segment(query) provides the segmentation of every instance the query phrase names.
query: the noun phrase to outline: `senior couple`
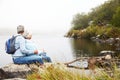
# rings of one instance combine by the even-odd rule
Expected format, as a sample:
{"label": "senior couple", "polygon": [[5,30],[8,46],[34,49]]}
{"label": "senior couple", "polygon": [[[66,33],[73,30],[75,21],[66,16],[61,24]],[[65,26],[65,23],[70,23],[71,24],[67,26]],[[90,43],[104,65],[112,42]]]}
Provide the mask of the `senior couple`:
{"label": "senior couple", "polygon": [[13,62],[16,64],[29,64],[39,62],[37,63],[44,64],[44,61],[49,62],[51,62],[50,56],[49,58],[44,51],[42,52],[39,51],[34,43],[30,40],[32,36],[32,35],[27,32],[24,31],[24,26],[20,25],[17,27],[17,33],[19,33],[15,36],[17,36],[15,42],[15,46],[16,50],[14,54],[12,55],[13,59]]}

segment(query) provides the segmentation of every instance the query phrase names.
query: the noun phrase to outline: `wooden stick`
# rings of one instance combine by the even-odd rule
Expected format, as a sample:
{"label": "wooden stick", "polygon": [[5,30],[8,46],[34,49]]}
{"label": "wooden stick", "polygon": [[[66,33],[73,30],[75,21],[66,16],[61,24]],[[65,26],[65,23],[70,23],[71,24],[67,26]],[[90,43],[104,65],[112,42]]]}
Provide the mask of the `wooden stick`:
{"label": "wooden stick", "polygon": [[79,58],[69,62],[63,63],[66,65],[73,63],[80,60],[88,58],[88,57],[84,58]]}

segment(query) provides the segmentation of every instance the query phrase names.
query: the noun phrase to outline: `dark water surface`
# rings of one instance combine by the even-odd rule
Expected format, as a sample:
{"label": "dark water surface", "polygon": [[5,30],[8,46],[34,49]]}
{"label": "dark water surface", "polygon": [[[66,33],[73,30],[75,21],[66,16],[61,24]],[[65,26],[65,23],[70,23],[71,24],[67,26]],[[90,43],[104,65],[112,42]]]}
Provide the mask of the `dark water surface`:
{"label": "dark water surface", "polygon": [[99,51],[106,50],[110,50],[114,51],[115,49],[116,48],[112,45],[107,44],[103,43],[95,42],[90,40],[82,39],[75,39],[71,40],[71,43],[70,43],[72,46],[72,48],[76,56],[76,57],[80,57],[85,56],[83,57],[88,56],[99,56],[97,55],[101,52]]}

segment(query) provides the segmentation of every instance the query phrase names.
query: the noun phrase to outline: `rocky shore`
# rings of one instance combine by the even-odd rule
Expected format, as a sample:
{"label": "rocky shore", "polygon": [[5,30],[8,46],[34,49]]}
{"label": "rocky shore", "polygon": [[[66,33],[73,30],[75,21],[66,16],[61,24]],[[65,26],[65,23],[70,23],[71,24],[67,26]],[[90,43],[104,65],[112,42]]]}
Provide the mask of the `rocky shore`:
{"label": "rocky shore", "polygon": [[[106,37],[105,35],[97,35],[97,36],[93,36],[93,37],[87,38],[87,39],[91,39],[92,41],[100,43],[100,44],[105,44],[106,43],[106,44],[113,45],[115,46],[117,51],[120,51],[120,37],[115,37],[113,38],[113,37],[110,37],[108,38],[108,37]],[[64,37],[68,37],[68,38],[75,38],[75,39],[84,39],[84,36],[82,36],[77,33],[68,33],[68,34],[64,35]],[[85,30],[83,30],[83,33]],[[85,39],[86,39],[86,38]]]}
{"label": "rocky shore", "polygon": [[[32,73],[34,70],[34,68],[32,68],[36,66],[34,65],[29,66],[25,64],[20,65],[16,64],[11,64],[13,63],[9,64],[1,68],[0,69],[0,80],[26,80],[27,75]],[[32,67],[31,68],[31,66],[32,66]]]}
{"label": "rocky shore", "polygon": [[[70,62],[65,63],[67,64],[63,63],[65,64],[61,63],[55,63],[57,64],[53,63],[45,63],[45,65],[43,66],[39,66],[36,64],[31,64],[29,65],[25,64],[17,65],[19,64],[14,64],[12,63],[5,66],[1,68],[0,69],[0,80],[26,80],[27,76],[35,72],[42,72],[46,70],[46,68],[51,67],[49,66],[58,67],[62,69],[63,67],[69,71],[76,72],[80,73],[81,75],[83,72],[83,68],[81,69],[79,65],[78,67],[74,65],[72,67],[68,66],[70,64],[76,61],[72,61]],[[88,75],[92,72],[90,71],[94,72],[95,70],[95,64],[102,61],[102,66],[103,64],[105,69],[105,64],[109,64],[109,61],[113,60],[110,58],[112,57],[107,56],[106,55],[105,60],[102,60],[98,58],[93,57],[89,59],[88,60],[88,69],[84,69],[85,72],[84,73],[86,75]],[[106,68],[108,67],[107,65]],[[107,62],[106,60],[107,58]],[[104,52],[105,54],[105,51]]]}
{"label": "rocky shore", "polygon": [[106,43],[110,45],[114,45],[115,46],[117,51],[120,51],[120,38],[111,38],[103,39],[99,38],[99,35],[95,37],[91,37],[91,40],[97,42],[102,43],[100,44],[105,43]]}

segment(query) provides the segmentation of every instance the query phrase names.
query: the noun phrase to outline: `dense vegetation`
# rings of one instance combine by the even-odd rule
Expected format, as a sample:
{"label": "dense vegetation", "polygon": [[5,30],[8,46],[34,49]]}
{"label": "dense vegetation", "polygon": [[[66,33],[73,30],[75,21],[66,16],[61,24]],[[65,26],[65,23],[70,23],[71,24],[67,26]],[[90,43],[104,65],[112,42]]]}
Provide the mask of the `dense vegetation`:
{"label": "dense vegetation", "polygon": [[[81,32],[84,32],[80,30],[84,30],[83,29],[85,30],[86,28],[86,32],[85,32],[82,34],[86,34],[88,38],[89,37],[103,34],[106,30],[107,32],[105,34],[110,36],[110,37],[114,37],[113,33],[110,35],[110,31],[111,32],[115,31],[113,32],[118,35],[117,36],[115,35],[115,37],[117,37],[119,37],[120,31],[119,32],[120,28],[120,21],[119,23],[120,19],[120,0],[109,0],[107,1],[103,4],[97,7],[92,9],[91,12],[87,13],[88,14],[83,13],[79,13],[74,16],[72,23],[72,29],[70,30],[68,34],[73,33],[80,33],[76,35],[77,36],[81,36],[82,33]],[[101,32],[100,34],[93,30],[96,29],[97,29],[97,31]],[[90,32],[90,29],[91,29],[92,32]],[[105,27],[104,29],[101,27]],[[89,26],[90,28],[88,28]],[[88,29],[89,31],[87,31]],[[90,34],[87,34],[88,33]]]}
{"label": "dense vegetation", "polygon": [[32,74],[27,76],[27,80],[119,80],[120,78],[120,70],[118,68],[114,67],[113,68],[112,74],[113,73],[112,75],[111,75],[105,71],[103,70],[97,69],[95,75],[93,72],[89,71],[87,75],[84,69],[83,70],[75,69],[71,69],[66,67],[62,65],[58,65],[54,64],[56,65],[52,65],[42,69],[38,68],[40,69],[36,72],[32,73]]}

